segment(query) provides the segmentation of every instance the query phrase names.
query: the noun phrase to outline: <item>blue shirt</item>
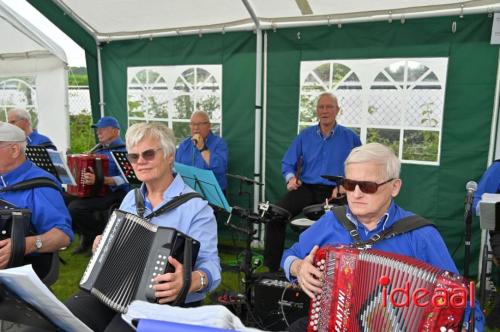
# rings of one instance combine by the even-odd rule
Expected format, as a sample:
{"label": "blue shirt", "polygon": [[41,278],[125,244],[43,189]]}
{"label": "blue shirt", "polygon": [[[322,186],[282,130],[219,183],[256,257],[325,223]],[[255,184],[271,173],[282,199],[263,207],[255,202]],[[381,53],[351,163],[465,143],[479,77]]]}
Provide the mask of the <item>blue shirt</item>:
{"label": "blue shirt", "polygon": [[333,175],[344,176],[344,163],[347,157],[353,148],[362,145],[359,137],[351,130],[336,123],[336,125],[328,136],[324,137],[318,124],[305,129],[296,137],[282,159],[282,174],[287,182],[291,177],[295,176],[298,161],[302,156],[302,169],[300,179],[307,184],[314,184],[333,185],[332,182],[322,178],[321,175]]}
{"label": "blue shirt", "polygon": [[[115,139],[117,140],[112,141],[109,145],[105,145],[94,152],[96,154],[102,154],[107,156],[109,161],[109,165],[108,176],[113,178],[115,182],[116,186],[109,186],[110,190],[114,192],[118,190],[129,191],[129,185],[123,178],[116,164],[112,155],[112,151],[126,151],[125,142],[120,138]],[[123,146],[118,148],[113,148],[113,146]]]}
{"label": "blue shirt", "polygon": [[[73,241],[73,233],[71,225],[71,219],[63,199],[61,191],[48,187],[40,187],[26,190],[12,191],[0,193],[0,199],[7,201],[20,208],[25,208],[31,210],[32,215],[31,220],[34,230],[38,234],[42,234],[49,231],[53,228],[57,228],[66,234]],[[44,177],[49,178],[59,185],[59,183],[54,176],[38,167],[30,161],[27,160],[15,169],[0,175],[0,188],[15,184],[22,181],[38,177]]]}
{"label": "blue shirt", "polygon": [[183,140],[177,149],[175,157],[175,161],[184,164],[203,169],[212,170],[222,190],[225,190],[227,186],[227,181],[226,176],[228,165],[228,148],[223,138],[217,136],[210,132],[205,140],[205,145],[210,151],[209,165],[207,165],[200,152],[194,145],[191,136]]}
{"label": "blue shirt", "polygon": [[27,136],[27,145],[30,146],[34,146],[43,145],[47,147],[49,149],[57,150],[56,146],[54,144],[47,136],[40,134],[37,130],[33,130],[31,134]]}
{"label": "blue shirt", "polygon": [[[442,269],[458,274],[458,271],[441,236],[434,226],[425,226],[388,239],[380,240],[374,244],[372,248],[415,258]],[[348,245],[354,243],[349,233],[337,219],[332,211],[328,212],[301,234],[298,242],[284,252],[281,263],[288,280],[292,279],[290,272],[291,264],[297,259],[302,259],[306,257],[315,245],[322,247],[326,245]],[[356,227],[361,239],[365,241],[391,226],[401,219],[414,214],[401,208],[392,202],[388,210],[372,231],[367,230],[347,208],[346,216]],[[475,311],[476,329],[482,332],[484,323],[484,317],[479,307],[479,303],[476,301]],[[469,317],[468,307],[464,317]]]}
{"label": "blue shirt", "polygon": [[[161,226],[173,228],[195,239],[200,242],[200,248],[194,270],[200,270],[206,273],[208,278],[208,285],[202,292],[190,293],[187,297],[186,302],[193,302],[202,300],[208,292],[214,290],[219,284],[221,280],[221,270],[217,247],[217,224],[213,211],[206,201],[200,198],[193,198],[176,208],[152,218],[151,223]],[[166,190],[163,195],[163,201],[155,208],[157,209],[177,196],[194,191],[184,183],[180,175],[176,175],[173,181]],[[130,191],[126,196],[121,204],[120,209],[130,213],[137,214],[134,191]],[[144,199],[146,216],[154,211],[150,202],[147,198],[147,187],[143,184],[140,189]]]}
{"label": "blue shirt", "polygon": [[473,209],[476,213],[476,215],[479,215],[479,202],[483,193],[500,193],[500,161],[494,161],[485,172],[481,178],[478,185],[477,189],[474,195]]}

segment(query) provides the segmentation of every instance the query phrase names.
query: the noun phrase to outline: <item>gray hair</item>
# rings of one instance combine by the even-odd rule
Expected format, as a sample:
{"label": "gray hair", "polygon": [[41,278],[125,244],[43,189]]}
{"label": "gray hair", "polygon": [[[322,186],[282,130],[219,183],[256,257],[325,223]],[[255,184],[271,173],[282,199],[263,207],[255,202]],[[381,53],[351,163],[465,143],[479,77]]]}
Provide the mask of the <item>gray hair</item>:
{"label": "gray hair", "polygon": [[344,164],[346,169],[348,165],[355,163],[372,162],[386,167],[385,168],[386,175],[388,179],[395,179],[399,178],[400,170],[401,166],[398,158],[390,148],[380,143],[370,143],[354,148],[350,153]]}
{"label": "gray hair", "polygon": [[25,142],[18,142],[12,143],[18,145],[22,153],[24,154],[26,150],[27,144],[26,140]]}
{"label": "gray hair", "polygon": [[8,111],[9,116],[11,114],[15,115],[18,119],[23,119],[28,120],[28,121],[31,126],[31,117],[30,113],[26,110],[21,108],[14,108]]}
{"label": "gray hair", "polygon": [[128,150],[138,144],[142,140],[147,137],[151,138],[155,138],[159,140],[160,146],[163,151],[165,158],[171,155],[175,157],[176,144],[176,140],[172,130],[165,125],[160,123],[138,123],[129,127],[126,133],[125,140],[126,138],[126,146]]}
{"label": "gray hair", "polygon": [[210,122],[210,120],[209,116],[207,112],[203,110],[198,110],[194,112],[193,112],[191,116],[191,120],[194,116],[198,115],[202,115],[206,120],[206,121]]}
{"label": "gray hair", "polygon": [[317,104],[321,98],[324,97],[328,97],[335,101],[335,102],[338,108],[339,107],[338,100],[338,98],[333,93],[329,92],[324,92],[320,94],[317,99]]}

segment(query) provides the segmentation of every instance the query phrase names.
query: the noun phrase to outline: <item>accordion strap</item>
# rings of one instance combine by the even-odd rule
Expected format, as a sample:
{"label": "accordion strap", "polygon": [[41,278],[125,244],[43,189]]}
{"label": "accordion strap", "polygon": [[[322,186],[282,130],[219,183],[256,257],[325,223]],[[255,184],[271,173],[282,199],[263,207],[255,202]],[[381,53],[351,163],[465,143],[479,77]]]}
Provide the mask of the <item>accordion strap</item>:
{"label": "accordion strap", "polygon": [[23,190],[31,189],[39,187],[50,187],[59,191],[61,191],[61,187],[59,185],[49,178],[43,177],[34,178],[19,182],[15,184],[7,186],[1,189],[0,188],[0,192]]}
{"label": "accordion strap", "polygon": [[337,219],[350,234],[354,241],[353,245],[357,248],[370,248],[377,242],[381,240],[386,239],[426,226],[435,226],[432,222],[418,215],[412,215],[401,219],[390,227],[377,234],[376,234],[366,241],[362,241],[355,225],[347,218],[345,206],[339,206],[332,209]]}
{"label": "accordion strap", "polygon": [[199,193],[193,192],[188,193],[180,195],[174,198],[159,208],[155,211],[146,216],[144,216],[145,209],[144,202],[142,195],[139,188],[134,190],[136,206],[137,215],[142,218],[149,220],[154,217],[174,209],[193,198],[203,198]]}

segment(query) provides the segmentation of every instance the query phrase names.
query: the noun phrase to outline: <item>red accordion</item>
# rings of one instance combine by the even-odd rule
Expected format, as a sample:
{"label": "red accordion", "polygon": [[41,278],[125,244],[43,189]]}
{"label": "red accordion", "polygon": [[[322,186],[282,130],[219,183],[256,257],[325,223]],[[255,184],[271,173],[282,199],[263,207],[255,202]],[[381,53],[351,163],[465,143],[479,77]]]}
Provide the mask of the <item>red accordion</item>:
{"label": "red accordion", "polygon": [[474,306],[473,292],[466,283],[464,278],[409,257],[376,250],[362,250],[349,247],[332,247],[328,246],[318,250],[313,261],[323,274],[324,280],[321,294],[311,301],[307,332],[326,331],[347,331],[351,332],[364,331],[368,332],[393,331],[460,331],[464,312],[468,301]]}
{"label": "red accordion", "polygon": [[88,185],[84,183],[83,174],[92,170],[96,176],[96,182],[98,183],[100,178],[102,182],[104,177],[108,175],[109,165],[109,161],[107,155],[93,154],[77,154],[73,155],[68,155],[67,160],[68,166],[75,180],[76,185],[67,185],[67,192],[71,195],[79,197],[83,197],[104,196],[107,192],[107,186],[101,183],[101,184]]}

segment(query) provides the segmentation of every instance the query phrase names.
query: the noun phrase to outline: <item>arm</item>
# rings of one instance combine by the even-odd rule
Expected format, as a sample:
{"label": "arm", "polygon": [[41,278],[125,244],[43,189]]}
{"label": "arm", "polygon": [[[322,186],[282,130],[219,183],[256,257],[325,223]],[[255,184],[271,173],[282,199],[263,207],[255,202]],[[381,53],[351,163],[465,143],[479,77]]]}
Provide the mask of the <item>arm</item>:
{"label": "arm", "polygon": [[497,193],[500,188],[500,162],[494,162],[486,171],[481,178],[478,185],[477,190],[474,195],[473,210],[479,216],[479,202],[483,193]]}
{"label": "arm", "polygon": [[282,174],[287,184],[293,179],[292,183],[297,183],[299,179],[295,179],[295,174],[297,166],[297,162],[299,158],[302,154],[301,147],[301,134],[294,139],[294,140],[288,149],[283,158],[281,163],[282,169]]}

